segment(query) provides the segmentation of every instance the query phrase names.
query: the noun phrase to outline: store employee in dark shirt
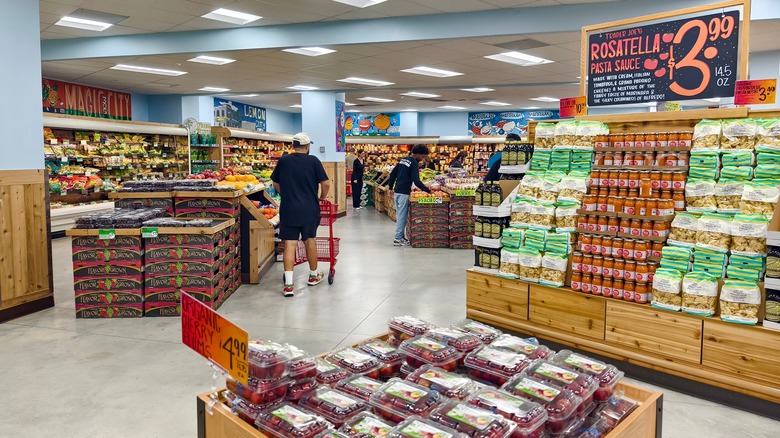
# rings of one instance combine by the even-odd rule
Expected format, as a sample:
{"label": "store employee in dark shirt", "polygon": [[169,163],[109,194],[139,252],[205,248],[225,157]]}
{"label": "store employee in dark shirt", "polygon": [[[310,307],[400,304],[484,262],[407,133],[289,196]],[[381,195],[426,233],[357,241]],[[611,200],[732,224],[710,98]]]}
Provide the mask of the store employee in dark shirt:
{"label": "store employee in dark shirt", "polygon": [[322,164],[318,158],[309,155],[310,139],[306,133],[298,133],[293,138],[293,153],[281,157],[271,176],[274,187],[281,197],[280,214],[279,237],[284,243],[284,285],[283,296],[288,297],[294,296],[293,274],[295,251],[299,240],[304,241],[310,269],[309,286],[318,285],[324,278],[324,273],[318,270],[317,262],[316,235],[320,220],[319,200],[325,200],[331,186]]}
{"label": "store employee in dark shirt", "polygon": [[396,228],[394,242],[394,246],[407,246],[411,243],[405,238],[405,229],[410,202],[411,187],[413,183],[420,189],[431,194],[431,191],[420,181],[419,174],[419,162],[423,162],[429,154],[428,148],[424,145],[417,145],[412,148],[411,155],[401,159],[392,171],[388,181],[389,188],[394,189],[394,199],[396,210]]}
{"label": "store employee in dark shirt", "polygon": [[357,152],[356,158],[353,162],[353,168],[351,185],[353,198],[353,208],[357,210],[362,209],[361,202],[361,197],[363,186],[364,173],[366,152],[361,150]]}

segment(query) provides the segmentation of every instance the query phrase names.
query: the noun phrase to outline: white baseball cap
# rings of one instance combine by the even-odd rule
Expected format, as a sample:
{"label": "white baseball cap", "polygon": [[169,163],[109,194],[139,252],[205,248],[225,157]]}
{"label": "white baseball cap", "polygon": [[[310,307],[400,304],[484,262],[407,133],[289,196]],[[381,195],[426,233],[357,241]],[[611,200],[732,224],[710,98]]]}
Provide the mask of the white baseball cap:
{"label": "white baseball cap", "polygon": [[311,141],[309,135],[304,132],[299,132],[293,136],[293,142],[297,142],[301,145],[306,145],[311,143]]}

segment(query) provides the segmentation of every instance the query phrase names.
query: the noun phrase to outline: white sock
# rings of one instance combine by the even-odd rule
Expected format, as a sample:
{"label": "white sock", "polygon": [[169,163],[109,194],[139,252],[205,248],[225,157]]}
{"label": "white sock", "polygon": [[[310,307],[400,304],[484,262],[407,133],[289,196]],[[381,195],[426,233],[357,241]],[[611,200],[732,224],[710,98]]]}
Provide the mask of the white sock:
{"label": "white sock", "polygon": [[310,270],[310,276],[315,276],[315,278],[318,274],[318,271],[316,270]]}
{"label": "white sock", "polygon": [[288,285],[293,284],[293,271],[285,271],[284,274],[285,280],[285,284]]}

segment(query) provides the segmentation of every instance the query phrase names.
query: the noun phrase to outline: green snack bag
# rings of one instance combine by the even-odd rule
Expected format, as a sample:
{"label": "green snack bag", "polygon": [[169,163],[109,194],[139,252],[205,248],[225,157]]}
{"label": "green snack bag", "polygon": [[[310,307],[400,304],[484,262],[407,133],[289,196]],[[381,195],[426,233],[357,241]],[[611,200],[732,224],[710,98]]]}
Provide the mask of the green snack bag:
{"label": "green snack bag", "polygon": [[568,258],[566,254],[563,254],[547,251],[544,255],[541,262],[541,271],[539,281],[540,284],[551,286],[560,287],[564,285],[568,266]]}
{"label": "green snack bag", "polygon": [[759,308],[761,304],[761,294],[758,285],[754,282],[730,279],[726,279],[721,290],[720,299],[720,316],[723,321],[744,324],[753,325],[757,323],[758,319]]}
{"label": "green snack bag", "polygon": [[717,150],[707,151],[709,150],[702,150],[700,151],[692,151],[690,157],[690,167],[713,169],[717,169],[720,164],[719,154]]}
{"label": "green snack bag", "polygon": [[756,282],[760,281],[761,277],[761,270],[754,269],[735,266],[730,265],[726,269],[726,277],[730,279],[734,279],[747,281]]}
{"label": "green snack bag", "polygon": [[753,177],[753,168],[750,166],[724,166],[721,170],[720,174],[720,178],[723,179],[738,181],[750,181]]}
{"label": "green snack bag", "polygon": [[718,284],[717,277],[704,272],[693,272],[685,274],[682,283],[682,303],[681,310],[686,313],[709,317],[714,315],[717,307],[718,291]]}
{"label": "green snack bag", "polygon": [[755,169],[755,179],[769,179],[778,178],[778,175],[780,175],[780,164],[758,164]]}
{"label": "green snack bag", "polygon": [[722,154],[721,161],[724,166],[753,166],[755,158],[753,153],[748,150],[735,150],[733,151],[725,152]]}
{"label": "green snack bag", "polygon": [[721,120],[713,120],[705,119],[695,125],[694,129],[692,150],[718,150],[721,132]]}
{"label": "green snack bag", "polygon": [[682,303],[681,288],[683,277],[682,272],[672,269],[661,268],[657,270],[654,276],[652,286],[652,297],[651,306],[666,310],[679,311]]}

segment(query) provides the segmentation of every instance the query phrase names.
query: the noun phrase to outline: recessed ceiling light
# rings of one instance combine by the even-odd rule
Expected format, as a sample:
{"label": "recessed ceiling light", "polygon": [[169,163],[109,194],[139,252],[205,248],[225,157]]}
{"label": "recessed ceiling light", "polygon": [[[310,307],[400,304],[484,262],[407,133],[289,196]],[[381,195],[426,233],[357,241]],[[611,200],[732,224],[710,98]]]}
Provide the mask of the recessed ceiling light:
{"label": "recessed ceiling light", "polygon": [[523,109],[530,110],[534,110],[541,109],[541,107],[535,106],[528,106],[530,107],[526,107]]}
{"label": "recessed ceiling light", "polygon": [[437,107],[441,109],[454,110],[462,110],[466,109],[465,107],[446,105],[444,106]]}
{"label": "recessed ceiling light", "polygon": [[519,52],[513,51],[509,52],[505,52],[500,54],[485,56],[485,58],[521,66],[529,66],[552,63],[553,61]]}
{"label": "recessed ceiling light", "polygon": [[98,21],[79,18],[66,16],[64,17],[54,24],[61,26],[81,29],[101,32],[111,27],[113,24]]}
{"label": "recessed ceiling light", "polygon": [[560,99],[548,97],[539,97],[535,98],[529,98],[529,100],[544,102],[558,102],[561,100]]}
{"label": "recessed ceiling light", "polygon": [[497,106],[508,106],[512,105],[510,103],[495,101],[490,101],[486,102],[481,102],[482,105]]}
{"label": "recessed ceiling light", "polygon": [[199,87],[199,91],[209,92],[213,92],[218,93],[230,91],[231,90],[227,88],[215,87],[208,86],[200,88]]}
{"label": "recessed ceiling light", "polygon": [[478,87],[474,88],[460,89],[462,91],[481,93],[495,91],[495,89],[484,87]]}
{"label": "recessed ceiling light", "polygon": [[194,62],[215,65],[223,65],[231,63],[236,61],[233,59],[216,57],[204,55],[201,55],[194,58],[187,60],[190,62]]}
{"label": "recessed ceiling light", "polygon": [[402,109],[401,112],[415,112],[419,111],[416,109],[411,108],[407,109]]}
{"label": "recessed ceiling light", "polygon": [[362,97],[357,99],[359,100],[375,102],[383,103],[394,102],[394,100],[392,99],[381,98],[371,97]]}
{"label": "recessed ceiling light", "polygon": [[334,1],[352,6],[360,8],[370,7],[371,6],[385,2],[386,0],[334,0]]}
{"label": "recessed ceiling light", "polygon": [[230,9],[220,8],[202,16],[204,18],[235,24],[242,25],[253,22],[262,18],[263,17],[231,10]]}
{"label": "recessed ceiling light", "polygon": [[401,93],[401,95],[413,97],[426,98],[432,98],[441,97],[441,95],[427,93],[415,92],[408,92],[404,93]]}
{"label": "recessed ceiling light", "polygon": [[403,72],[436,77],[444,78],[445,77],[451,77],[463,75],[463,73],[428,67],[421,66],[408,69],[400,70]]}
{"label": "recessed ceiling light", "polygon": [[248,94],[238,95],[232,96],[235,97],[256,97],[260,95],[258,94],[251,93],[253,94]]}
{"label": "recessed ceiling light", "polygon": [[299,48],[282,49],[285,52],[293,53],[308,56],[319,56],[336,52],[336,50],[329,49],[320,47],[303,47]]}
{"label": "recessed ceiling light", "polygon": [[320,88],[311,86],[303,85],[294,85],[296,86],[286,87],[289,89],[303,91],[308,91],[317,90]]}
{"label": "recessed ceiling light", "polygon": [[357,77],[348,77],[348,78],[337,80],[340,82],[353,83],[362,85],[375,86],[381,86],[392,85],[395,83],[384,81],[376,80]]}
{"label": "recessed ceiling light", "polygon": [[722,98],[715,97],[717,98],[712,98],[702,99],[705,101],[715,103],[720,103],[721,99]]}
{"label": "recessed ceiling light", "polygon": [[146,67],[129,65],[122,64],[118,64],[110,68],[110,69],[126,71],[141,73],[154,74],[168,76],[178,76],[182,75],[187,74],[187,72]]}
{"label": "recessed ceiling light", "polygon": [[288,107],[293,108],[302,108],[302,105],[300,104],[293,104],[295,105],[291,105]]}
{"label": "recessed ceiling light", "polygon": [[346,102],[343,104],[348,107],[351,106],[357,106],[357,104]]}

